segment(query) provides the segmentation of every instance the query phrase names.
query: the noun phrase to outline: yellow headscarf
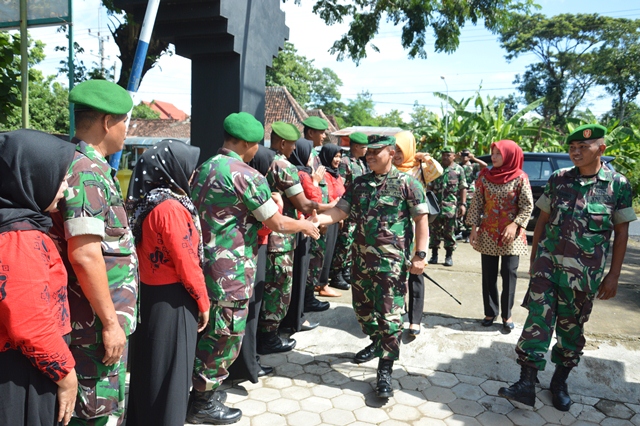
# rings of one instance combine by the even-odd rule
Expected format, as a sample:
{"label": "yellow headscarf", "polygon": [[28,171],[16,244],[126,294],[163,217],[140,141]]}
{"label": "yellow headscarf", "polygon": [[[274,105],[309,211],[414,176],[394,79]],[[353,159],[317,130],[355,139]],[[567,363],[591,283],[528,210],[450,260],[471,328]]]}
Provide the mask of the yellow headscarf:
{"label": "yellow headscarf", "polygon": [[396,134],[395,133],[396,143],[396,149],[400,149],[404,156],[404,162],[396,168],[403,172],[408,172],[421,163],[415,159],[416,149],[416,141],[414,135],[409,131],[402,131]]}

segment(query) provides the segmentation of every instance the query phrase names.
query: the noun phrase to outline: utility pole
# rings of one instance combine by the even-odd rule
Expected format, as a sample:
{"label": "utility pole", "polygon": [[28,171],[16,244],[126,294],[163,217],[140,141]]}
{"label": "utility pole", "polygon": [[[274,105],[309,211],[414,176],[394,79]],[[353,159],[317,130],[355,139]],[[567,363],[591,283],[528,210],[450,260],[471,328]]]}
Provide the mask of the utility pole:
{"label": "utility pole", "polygon": [[93,51],[90,51],[92,55],[100,58],[100,72],[103,78],[106,78],[105,73],[106,69],[104,64],[106,59],[110,59],[110,57],[105,57],[104,44],[109,41],[109,36],[101,36],[100,30],[98,30],[97,35],[91,33],[91,29],[88,30],[89,35],[98,39],[99,45],[98,55],[94,54]]}
{"label": "utility pole", "polygon": [[[445,135],[444,142],[445,146],[447,146],[448,132],[448,108],[449,100],[447,99],[447,101],[445,105],[446,110],[445,115]],[[448,85],[446,81],[445,76],[440,76],[440,77],[443,81],[445,83],[447,96],[448,99],[449,98]]]}

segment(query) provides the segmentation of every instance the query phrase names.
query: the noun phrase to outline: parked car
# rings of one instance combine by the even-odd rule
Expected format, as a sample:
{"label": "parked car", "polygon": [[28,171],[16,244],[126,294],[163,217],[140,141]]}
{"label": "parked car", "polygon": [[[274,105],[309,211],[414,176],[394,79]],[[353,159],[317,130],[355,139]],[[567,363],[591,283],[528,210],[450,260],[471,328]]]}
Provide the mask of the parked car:
{"label": "parked car", "polygon": [[[535,203],[542,194],[545,186],[552,173],[560,168],[574,167],[568,153],[556,153],[524,152],[524,160],[523,169],[528,175],[531,185],[534,202]],[[534,230],[539,214],[539,209],[535,206],[526,230]],[[614,169],[611,163],[615,158],[611,156],[601,156],[602,160],[607,168]],[[491,155],[484,155],[477,157],[491,166]]]}

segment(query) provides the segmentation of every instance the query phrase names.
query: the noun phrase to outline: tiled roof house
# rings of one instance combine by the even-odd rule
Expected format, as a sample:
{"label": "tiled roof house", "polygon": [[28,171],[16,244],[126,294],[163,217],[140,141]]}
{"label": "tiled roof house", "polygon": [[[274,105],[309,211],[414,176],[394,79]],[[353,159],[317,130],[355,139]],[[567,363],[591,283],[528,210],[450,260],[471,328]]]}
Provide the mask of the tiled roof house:
{"label": "tiled roof house", "polygon": [[152,109],[160,114],[159,119],[167,120],[168,119],[183,121],[187,119],[188,115],[183,111],[179,109],[172,104],[168,102],[154,100],[151,102],[142,101],[142,103],[146,105]]}

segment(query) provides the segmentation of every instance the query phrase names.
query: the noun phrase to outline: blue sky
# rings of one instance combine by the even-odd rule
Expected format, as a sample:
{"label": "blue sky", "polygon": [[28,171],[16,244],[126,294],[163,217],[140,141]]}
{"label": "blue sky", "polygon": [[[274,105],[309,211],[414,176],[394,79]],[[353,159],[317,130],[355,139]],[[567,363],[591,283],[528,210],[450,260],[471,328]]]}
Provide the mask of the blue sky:
{"label": "blue sky", "polygon": [[[452,54],[433,53],[433,36],[428,37],[428,59],[409,59],[400,44],[400,29],[384,22],[374,43],[380,49],[380,53],[372,52],[357,66],[351,61],[338,62],[328,51],[335,40],[346,31],[347,25],[327,26],[311,12],[312,0],[303,0],[301,6],[295,5],[293,0],[281,5],[286,14],[286,22],[290,29],[290,40],[302,55],[313,60],[317,68],[329,67],[334,70],[343,81],[342,94],[345,101],[354,98],[364,90],[372,93],[378,114],[385,113],[396,108],[406,114],[411,111],[415,101],[435,111],[440,111],[441,101],[432,95],[433,91],[449,92],[450,96],[458,100],[472,96],[482,84],[481,95],[502,96],[515,92],[513,81],[516,74],[524,72],[526,65],[537,59],[532,55],[524,55],[508,63],[495,35],[480,27],[469,25],[463,30],[459,49]],[[171,102],[190,114],[190,61],[174,54],[161,59],[158,65],[146,74],[142,82],[136,102],[156,99]],[[118,50],[107,28],[109,20],[98,0],[74,0],[76,40],[87,50],[82,58],[86,65],[98,60],[98,34],[110,37],[105,44],[106,63],[119,69]],[[537,0],[542,7],[540,12],[549,15],[564,13],[594,13],[631,19],[640,19],[640,4],[635,0],[602,1],[598,0]],[[52,75],[64,55],[53,50],[54,46],[67,43],[54,27],[31,29],[32,37],[45,41],[47,58],[38,68]],[[598,115],[608,111],[611,99],[599,90],[592,90],[583,105]]]}

